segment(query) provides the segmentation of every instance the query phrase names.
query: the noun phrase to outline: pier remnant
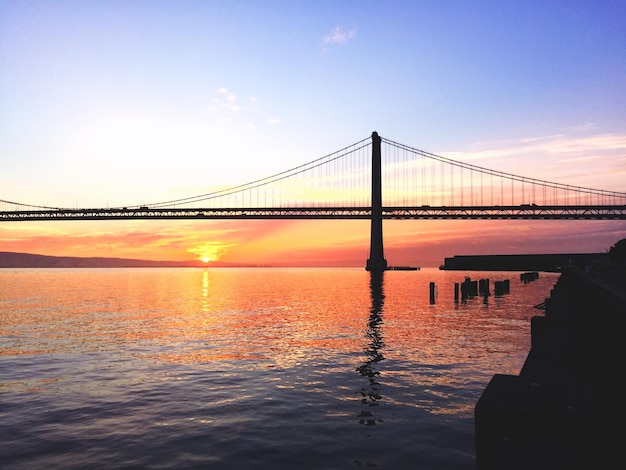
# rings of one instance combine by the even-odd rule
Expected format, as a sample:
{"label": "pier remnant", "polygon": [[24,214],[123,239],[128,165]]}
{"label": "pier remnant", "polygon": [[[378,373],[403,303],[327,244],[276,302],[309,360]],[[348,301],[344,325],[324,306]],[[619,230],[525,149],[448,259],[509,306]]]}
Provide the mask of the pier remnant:
{"label": "pier remnant", "polygon": [[520,274],[520,280],[524,282],[525,283],[531,282],[538,279],[539,275],[537,271],[533,271],[531,272],[527,272]]}
{"label": "pier remnant", "polygon": [[489,296],[490,294],[490,285],[488,277],[487,279],[480,279],[479,282],[479,294],[485,296]]}
{"label": "pier remnant", "polygon": [[498,280],[494,282],[494,292],[496,296],[499,296],[510,293],[510,281],[508,280]]}
{"label": "pier remnant", "polygon": [[478,295],[478,281],[473,281],[469,276],[464,278],[466,279],[461,284],[461,294],[462,300],[466,300],[469,297],[474,297]]}

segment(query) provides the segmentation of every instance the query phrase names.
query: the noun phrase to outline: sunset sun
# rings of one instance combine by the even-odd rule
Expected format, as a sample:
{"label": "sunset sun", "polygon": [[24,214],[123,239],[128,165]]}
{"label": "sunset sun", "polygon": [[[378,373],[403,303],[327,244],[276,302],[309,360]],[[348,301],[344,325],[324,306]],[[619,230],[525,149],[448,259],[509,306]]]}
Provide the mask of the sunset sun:
{"label": "sunset sun", "polygon": [[207,242],[201,242],[186,250],[187,252],[195,254],[197,258],[196,259],[206,264],[213,262],[219,261],[227,248],[233,244],[225,244],[219,241],[209,241]]}

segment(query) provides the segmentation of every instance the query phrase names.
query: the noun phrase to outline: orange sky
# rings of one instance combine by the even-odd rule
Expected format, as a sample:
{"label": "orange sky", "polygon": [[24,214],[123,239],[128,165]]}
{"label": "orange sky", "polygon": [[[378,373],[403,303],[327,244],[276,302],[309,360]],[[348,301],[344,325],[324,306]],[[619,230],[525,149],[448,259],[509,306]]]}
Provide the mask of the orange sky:
{"label": "orange sky", "polygon": [[[206,258],[226,263],[284,266],[364,266],[369,254],[369,221],[258,220],[206,221],[146,221],[110,222],[106,221],[37,223],[33,222],[13,222],[0,224],[0,251],[24,252],[60,256],[101,256],[156,260],[190,260]],[[391,265],[439,266],[447,256],[477,254],[558,253],[605,252],[618,240],[626,237],[626,221],[480,221],[473,220],[437,221],[394,221],[383,221],[385,256]]]}

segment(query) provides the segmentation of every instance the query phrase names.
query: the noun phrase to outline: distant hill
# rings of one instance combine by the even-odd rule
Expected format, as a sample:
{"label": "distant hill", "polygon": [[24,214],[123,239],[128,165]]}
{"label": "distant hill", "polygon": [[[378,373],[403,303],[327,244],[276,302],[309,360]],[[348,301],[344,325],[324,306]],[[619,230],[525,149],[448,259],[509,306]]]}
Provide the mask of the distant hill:
{"label": "distant hill", "polygon": [[61,257],[22,253],[6,252],[0,252],[0,268],[110,268],[133,267],[193,267],[224,266],[223,264],[215,263],[207,264],[197,260],[191,261],[154,261],[133,259],[94,257],[85,258],[77,257]]}

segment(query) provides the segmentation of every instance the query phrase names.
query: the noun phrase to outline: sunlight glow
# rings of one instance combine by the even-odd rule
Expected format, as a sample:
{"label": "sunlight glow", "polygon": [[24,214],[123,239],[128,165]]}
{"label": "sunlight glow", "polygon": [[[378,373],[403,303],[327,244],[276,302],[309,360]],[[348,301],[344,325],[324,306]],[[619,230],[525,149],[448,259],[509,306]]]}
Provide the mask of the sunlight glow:
{"label": "sunlight glow", "polygon": [[218,261],[225,254],[227,250],[233,244],[226,244],[216,241],[211,242],[202,242],[196,245],[191,248],[187,249],[187,252],[196,254],[198,257],[197,259],[205,263],[208,263],[214,261]]}

